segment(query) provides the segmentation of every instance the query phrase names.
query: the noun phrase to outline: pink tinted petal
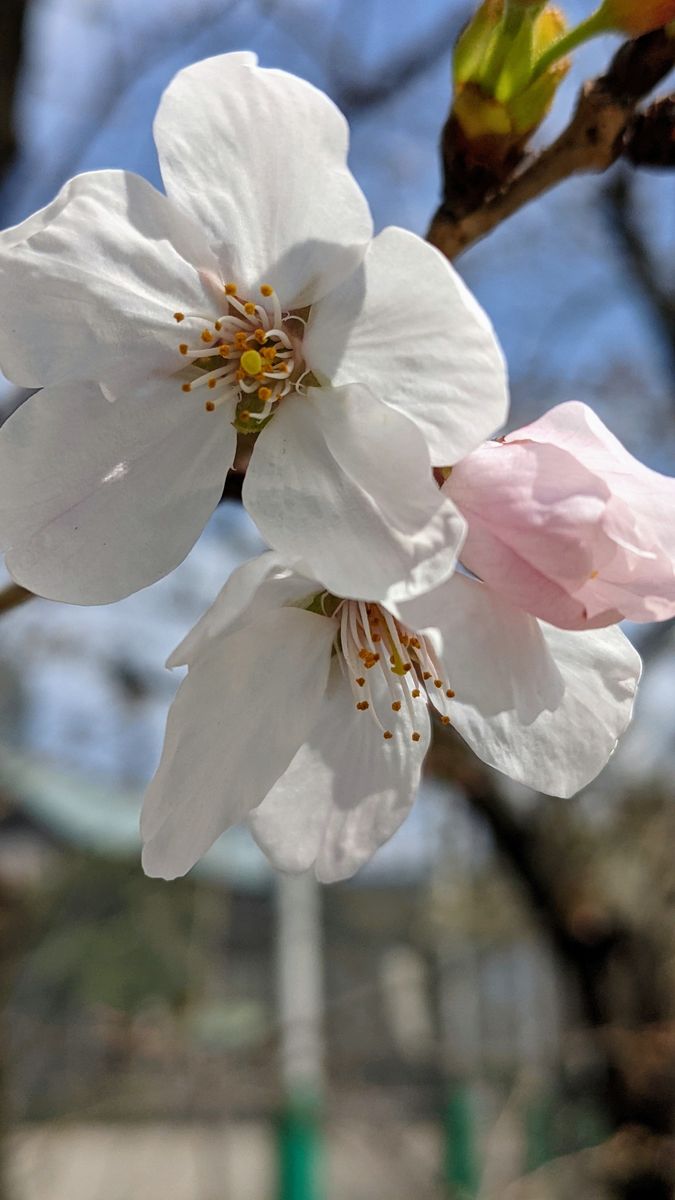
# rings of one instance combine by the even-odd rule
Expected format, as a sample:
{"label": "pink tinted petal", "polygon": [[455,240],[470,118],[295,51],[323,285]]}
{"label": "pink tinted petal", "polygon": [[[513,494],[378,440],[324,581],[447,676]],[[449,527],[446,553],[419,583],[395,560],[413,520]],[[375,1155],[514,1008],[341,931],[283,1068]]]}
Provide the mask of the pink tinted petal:
{"label": "pink tinted petal", "polygon": [[580,595],[589,611],[618,606],[625,617],[637,621],[665,619],[675,615],[675,480],[652,470],[633,457],[590,408],[577,401],[555,407],[538,420],[508,436],[507,442],[524,439],[538,443],[553,443],[576,457],[579,463],[603,479],[612,494],[602,526],[619,549],[611,565],[586,585]]}
{"label": "pink tinted petal", "polygon": [[443,488],[468,520],[469,530],[462,558],[466,566],[517,606],[562,628],[577,629],[605,626],[626,617],[638,621],[661,619],[675,614],[675,481],[659,475],[633,459],[590,409],[580,404],[565,404],[498,443],[487,443],[457,465]]}

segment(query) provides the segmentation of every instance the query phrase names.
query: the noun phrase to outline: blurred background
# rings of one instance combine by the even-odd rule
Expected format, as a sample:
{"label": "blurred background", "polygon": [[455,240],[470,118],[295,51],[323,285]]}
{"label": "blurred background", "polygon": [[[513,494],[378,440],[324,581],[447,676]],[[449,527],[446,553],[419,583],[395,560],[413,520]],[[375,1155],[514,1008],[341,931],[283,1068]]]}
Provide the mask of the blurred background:
{"label": "blurred background", "polygon": [[[190,557],[171,577],[115,606],[83,610],[37,600],[1,617],[0,627],[0,1200],[391,1200],[668,1197],[675,1181],[675,791],[675,634],[670,625],[629,630],[647,664],[635,722],[603,776],[573,801],[551,800],[485,775],[472,783],[447,745],[435,749],[419,802],[398,835],[354,881],[328,888],[274,877],[243,830],[226,835],[189,879],[170,884],[147,880],[140,873],[137,820],[142,792],[158,760],[167,708],[179,680],[161,665],[237,564],[260,549],[258,536],[236,500],[224,501]],[[160,184],[150,125],[162,89],[179,68],[208,55],[243,48],[324,88],[347,114],[352,130],[351,167],[368,196],[378,228],[394,222],[423,234],[439,197],[438,137],[450,103],[452,43],[473,5],[454,0],[96,0],[3,0],[0,10],[0,225],[11,226],[48,201],[72,173],[104,167],[127,167]],[[516,216],[460,259],[458,267],[491,316],[508,356],[513,388],[512,428],[573,397],[591,404],[634,453],[656,468],[675,475],[675,178],[618,167],[605,177],[571,181]],[[608,37],[580,51],[539,141],[563,127],[581,82],[600,71],[618,42]],[[5,418],[24,397],[6,382],[0,394]],[[571,20],[590,13],[591,0],[565,0]]]}

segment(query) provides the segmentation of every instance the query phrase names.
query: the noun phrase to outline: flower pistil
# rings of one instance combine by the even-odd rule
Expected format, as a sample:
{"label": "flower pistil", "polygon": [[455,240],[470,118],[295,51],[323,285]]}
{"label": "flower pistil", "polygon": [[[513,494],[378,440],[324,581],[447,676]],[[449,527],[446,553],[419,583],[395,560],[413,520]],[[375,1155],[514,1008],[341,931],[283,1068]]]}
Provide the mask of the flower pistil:
{"label": "flower pistil", "polygon": [[454,698],[455,692],[448,684],[430,639],[412,631],[379,604],[347,599],[339,600],[335,608],[335,598],[324,592],[320,599],[321,610],[331,613],[340,624],[335,646],[343,671],[350,685],[358,712],[370,712],[381,730],[384,740],[390,741],[395,734],[381,720],[373,699],[374,689],[371,685],[371,672],[377,672],[385,682],[390,699],[390,711],[396,715],[405,707],[410,717],[413,741],[418,742],[422,736],[417,728],[420,706],[429,703],[438,711],[443,724],[450,724],[447,701]]}
{"label": "flower pistil", "polygon": [[[301,344],[306,318],[299,313],[283,313],[275,290],[265,283],[260,289],[262,300],[258,304],[240,298],[236,283],[227,283],[224,288],[227,311],[205,324],[196,346],[183,342],[179,343],[179,353],[189,361],[190,374],[181,387],[187,394],[205,386],[210,393],[203,407],[211,413],[228,401],[236,403],[234,426],[241,432],[258,432],[272,415],[280,400],[290,392],[303,390],[303,380],[308,373],[303,367]],[[173,319],[179,324],[185,319],[186,313],[176,312]],[[298,323],[300,335],[288,325],[292,322]]]}

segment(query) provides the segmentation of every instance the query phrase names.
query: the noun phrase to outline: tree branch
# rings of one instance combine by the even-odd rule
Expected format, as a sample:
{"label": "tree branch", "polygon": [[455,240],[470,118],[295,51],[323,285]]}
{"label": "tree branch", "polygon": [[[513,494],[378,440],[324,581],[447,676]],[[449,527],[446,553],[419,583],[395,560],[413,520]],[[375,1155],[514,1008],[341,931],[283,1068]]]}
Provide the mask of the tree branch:
{"label": "tree branch", "polygon": [[[633,153],[631,136],[638,103],[656,86],[675,65],[675,40],[660,30],[621,46],[605,75],[584,85],[570,124],[553,144],[528,162],[518,174],[511,175],[497,191],[490,191],[490,179],[485,180],[486,193],[470,191],[467,200],[460,190],[463,181],[455,176],[457,159],[453,151],[452,113],[445,127],[443,153],[445,172],[444,199],[433,219],[427,234],[427,239],[451,259],[484,236],[514,213],[567,178],[579,173],[604,171],[628,148]],[[659,113],[661,124],[665,118],[664,111]]]}
{"label": "tree branch", "polygon": [[35,598],[33,593],[15,583],[11,583],[4,588],[0,590],[0,615],[10,611],[31,599]]}
{"label": "tree branch", "polygon": [[675,289],[669,289],[661,278],[648,245],[637,220],[632,199],[632,191],[629,176],[624,172],[619,172],[605,189],[606,206],[613,234],[621,251],[626,264],[630,270],[662,331],[669,356],[672,373],[675,379]]}

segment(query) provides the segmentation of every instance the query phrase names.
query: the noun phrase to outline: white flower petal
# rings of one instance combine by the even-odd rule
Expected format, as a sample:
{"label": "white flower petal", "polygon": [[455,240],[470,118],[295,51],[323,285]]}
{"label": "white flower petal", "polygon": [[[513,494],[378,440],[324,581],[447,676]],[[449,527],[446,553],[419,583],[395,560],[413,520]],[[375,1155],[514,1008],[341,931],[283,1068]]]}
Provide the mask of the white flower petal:
{"label": "white flower petal", "polygon": [[155,581],[173,569],[188,553],[218,502],[235,447],[235,434],[226,411],[207,414],[196,395],[185,395],[175,381],[167,381],[138,395],[109,402],[95,383],[65,384],[47,388],[25,401],[0,430],[0,543],[7,551],[7,566],[16,580],[30,590],[53,599],[85,604],[112,602]]}
{"label": "white flower petal", "polygon": [[254,624],[214,641],[211,655],[201,656],[181,684],[170,710],[162,759],[144,800],[141,829],[144,842],[143,865],[147,874],[169,878],[186,873],[226,828],[242,820],[253,806],[258,805],[290,763],[314,721],[326,687],[336,625],[329,619],[290,607],[266,613]]}
{"label": "white flower petal", "polygon": [[442,641],[441,653],[450,684],[457,695],[446,706],[452,723],[482,760],[522,783],[552,795],[571,796],[591,781],[608,761],[631,716],[641,665],[637,652],[618,629],[572,632],[556,629],[507,604],[491,589],[458,574],[435,593],[423,597],[401,610],[406,618],[439,630]]}
{"label": "white flower petal", "polygon": [[375,394],[410,417],[422,429],[434,465],[452,465],[501,427],[509,410],[505,362],[488,318],[448,261],[435,249],[411,233],[392,227],[385,230],[372,242],[362,263],[350,277],[312,308],[304,342],[306,361],[316,374],[337,386],[355,381],[367,385]]}
{"label": "white flower petal", "polygon": [[385,741],[370,711],[359,712],[338,662],[334,659],[329,685],[313,730],[287,770],[260,806],[250,812],[249,823],[256,840],[275,866],[286,871],[303,871],[314,865],[318,878],[327,883],[352,875],[391,837],[410,811],[419,782],[422,763],[429,741],[429,717],[421,700],[415,724],[421,735],[419,742],[412,742],[413,727],[405,707],[396,716],[390,712],[389,695],[381,679],[376,679],[378,710],[395,736]]}
{"label": "white flower petal", "polygon": [[209,300],[204,279],[218,267],[198,227],[142,178],[122,171],[102,171],[78,176],[68,182],[53,202],[26,222],[0,235],[0,366],[10,379],[29,388],[72,379],[148,379],[155,370],[176,371],[183,363],[177,347],[181,339],[172,313],[202,313]]}
{"label": "white flower petal", "polygon": [[381,402],[361,386],[338,389],[310,389],[306,397],[288,396],[258,439],[244,485],[243,500],[265,539],[292,565],[318,579],[335,594],[391,602],[433,587],[451,573],[467,527],[454,505],[445,503],[432,477],[427,450],[418,428],[404,416]]}
{"label": "white flower petal", "polygon": [[273,608],[279,608],[295,600],[301,599],[319,590],[320,586],[286,567],[276,552],[268,551],[244,563],[234,570],[213,603],[170,656],[166,664],[169,668],[192,663],[199,654],[210,649],[212,639],[251,624],[257,617]]}
{"label": "white flower petal", "polygon": [[332,102],[312,85],[283,71],[259,68],[250,54],[228,54],[201,61],[180,72],[165,91],[155,121],[154,130],[166,193],[199,221],[218,256],[232,264],[233,278],[249,294],[263,282],[275,286],[285,308],[301,307],[322,295],[355,268],[373,231],[367,203],[346,165],[348,134],[347,122]]}

